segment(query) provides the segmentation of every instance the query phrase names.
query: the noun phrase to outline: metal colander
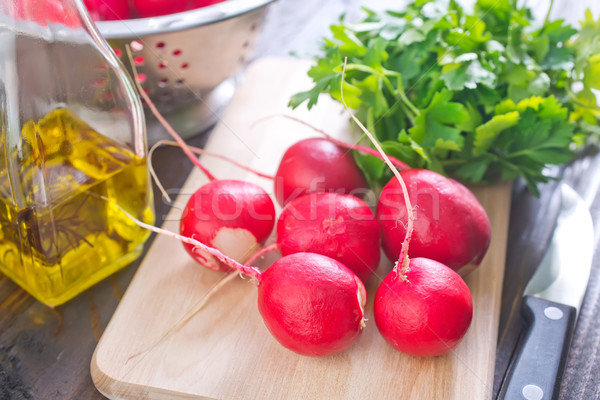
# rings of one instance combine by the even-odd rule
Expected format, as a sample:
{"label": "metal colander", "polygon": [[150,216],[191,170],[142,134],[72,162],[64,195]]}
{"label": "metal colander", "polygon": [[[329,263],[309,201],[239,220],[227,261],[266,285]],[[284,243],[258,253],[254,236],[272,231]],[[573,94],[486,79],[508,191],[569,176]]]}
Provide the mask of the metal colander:
{"label": "metal colander", "polygon": [[[232,96],[234,85],[233,80],[236,73],[245,63],[252,49],[265,15],[266,6],[275,0],[227,0],[227,1],[203,8],[160,17],[115,21],[100,21],[96,26],[131,73],[132,69],[124,47],[129,43],[142,86],[160,111],[184,138],[202,132],[216,121],[220,111]],[[165,135],[164,131],[147,111],[148,143],[154,142]]]}

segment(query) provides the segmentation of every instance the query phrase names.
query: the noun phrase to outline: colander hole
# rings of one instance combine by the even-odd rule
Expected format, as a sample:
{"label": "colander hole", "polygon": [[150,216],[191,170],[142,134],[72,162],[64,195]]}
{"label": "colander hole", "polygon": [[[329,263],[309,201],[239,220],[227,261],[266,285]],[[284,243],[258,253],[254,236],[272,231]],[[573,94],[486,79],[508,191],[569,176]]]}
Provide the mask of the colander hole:
{"label": "colander hole", "polygon": [[172,56],[180,56],[182,54],[182,50],[181,49],[177,49],[175,50],[174,50],[172,54],[174,55]]}
{"label": "colander hole", "polygon": [[165,63],[161,62],[158,64],[158,68],[160,69],[164,69],[168,66]]}
{"label": "colander hole", "polygon": [[161,49],[165,47],[165,43],[163,42],[159,42],[156,44],[156,48]]}
{"label": "colander hole", "polygon": [[178,79],[177,81],[176,79],[174,86],[177,88],[181,88],[184,84],[184,79]]}
{"label": "colander hole", "polygon": [[122,55],[122,51],[121,50],[117,48],[113,48],[115,54],[119,59]]}
{"label": "colander hole", "polygon": [[243,48],[247,48],[250,44],[249,41],[245,41],[242,46]]}
{"label": "colander hole", "polygon": [[137,56],[134,58],[134,62],[136,66],[140,66],[144,65],[145,61],[145,58],[142,56]]}
{"label": "colander hole", "polygon": [[134,40],[130,42],[130,46],[132,50],[132,51],[137,52],[142,51],[144,47],[143,43],[137,40]]}
{"label": "colander hole", "polygon": [[164,88],[168,86],[168,80],[167,78],[163,78],[158,81],[158,85],[160,88]]}
{"label": "colander hole", "polygon": [[105,78],[102,78],[95,80],[91,82],[92,87],[94,87],[98,88],[103,86],[107,83],[107,79]]}
{"label": "colander hole", "polygon": [[143,73],[138,73],[137,79],[139,83],[143,83],[146,82],[147,78],[147,75]]}
{"label": "colander hole", "polygon": [[185,69],[184,70],[189,68],[189,63],[184,63],[181,65],[181,69]]}
{"label": "colander hole", "polygon": [[250,26],[250,29],[251,31],[255,31],[257,29],[257,25],[258,24],[254,23]]}

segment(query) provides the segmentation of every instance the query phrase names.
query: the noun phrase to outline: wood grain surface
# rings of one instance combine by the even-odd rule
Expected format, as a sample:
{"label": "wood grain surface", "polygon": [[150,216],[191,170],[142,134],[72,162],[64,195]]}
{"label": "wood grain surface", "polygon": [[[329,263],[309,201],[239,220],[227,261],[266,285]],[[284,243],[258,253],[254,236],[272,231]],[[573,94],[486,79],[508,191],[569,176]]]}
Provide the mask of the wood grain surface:
{"label": "wood grain surface", "polygon": [[[0,399],[21,400],[25,399],[96,400],[106,399],[95,389],[89,373],[90,361],[98,340],[138,267],[138,261],[55,310],[43,306],[7,278],[0,274]],[[508,246],[503,291],[493,394],[496,394],[521,329],[519,310],[522,291],[543,253],[554,224],[553,216],[556,212],[556,181],[542,186],[540,198],[533,197],[519,181],[513,188]],[[596,229],[596,251],[589,284],[577,325],[562,382],[560,399],[571,400],[600,399],[600,261],[600,247],[598,243],[600,228],[600,154],[593,148],[554,174],[563,182],[570,183],[589,205]],[[321,37],[328,34],[328,28],[343,12],[351,19],[361,16],[360,7],[364,5],[378,8],[397,7],[397,0],[277,0],[270,8],[255,56],[299,54],[306,57],[317,53]],[[172,188],[181,188],[192,166],[176,148],[163,148],[156,152],[153,164],[160,179]],[[574,25],[580,20],[586,7],[591,7],[596,17],[600,11],[600,2],[593,0],[555,0],[551,18],[564,18]],[[169,208],[155,190],[155,207],[160,221],[167,213]],[[543,18],[549,2],[545,0],[531,0],[535,13]],[[192,144],[203,146],[210,132],[189,140]]]}
{"label": "wood grain surface", "polygon": [[[418,358],[404,355],[391,348],[377,332],[372,316],[372,300],[380,281],[392,267],[387,258],[381,264],[377,277],[367,284],[369,299],[366,311],[367,327],[356,345],[337,356],[321,359],[299,356],[283,348],[270,336],[256,308],[256,287],[248,280],[239,280],[222,289],[209,305],[180,329],[165,337],[161,334],[186,316],[223,274],[200,268],[188,255],[177,241],[168,237],[160,237],[155,240],[97,347],[91,366],[92,376],[100,391],[112,398],[149,399],[158,395],[179,398],[247,399],[393,399],[399,396],[409,399],[440,398],[477,400],[491,396],[501,291],[508,225],[510,185],[478,187],[476,193],[488,211],[493,227],[493,240],[482,266],[467,278],[474,302],[474,320],[466,338],[456,350],[446,357]],[[211,136],[206,148],[214,152],[226,154],[259,170],[274,174],[285,148],[302,138],[316,136],[312,130],[289,120],[263,118],[286,112],[287,99],[295,92],[306,89],[310,83],[306,75],[309,62],[290,58],[263,58],[249,66],[244,81]],[[325,97],[309,112],[297,110],[294,115],[341,138],[351,139],[347,116],[340,105]],[[220,160],[202,157],[203,164],[221,178],[242,179],[260,183],[268,193],[272,193],[272,181],[255,177]],[[190,176],[165,224],[166,229],[177,232],[180,207],[207,178],[195,170]]]}

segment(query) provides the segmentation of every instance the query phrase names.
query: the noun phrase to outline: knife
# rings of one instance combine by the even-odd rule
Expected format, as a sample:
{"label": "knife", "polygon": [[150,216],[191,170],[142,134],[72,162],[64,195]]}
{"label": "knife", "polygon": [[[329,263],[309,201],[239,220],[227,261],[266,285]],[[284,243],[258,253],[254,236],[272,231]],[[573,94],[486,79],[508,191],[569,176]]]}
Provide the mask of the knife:
{"label": "knife", "polygon": [[576,192],[564,183],[561,187],[561,205],[555,229],[547,249],[536,271],[526,286],[522,302],[521,313],[526,323],[526,331],[524,339],[513,357],[512,365],[506,377],[499,397],[506,400],[523,399],[530,400],[557,399],[562,375],[579,310],[584,296],[590,274],[594,243],[594,235],[592,221],[588,208]]}

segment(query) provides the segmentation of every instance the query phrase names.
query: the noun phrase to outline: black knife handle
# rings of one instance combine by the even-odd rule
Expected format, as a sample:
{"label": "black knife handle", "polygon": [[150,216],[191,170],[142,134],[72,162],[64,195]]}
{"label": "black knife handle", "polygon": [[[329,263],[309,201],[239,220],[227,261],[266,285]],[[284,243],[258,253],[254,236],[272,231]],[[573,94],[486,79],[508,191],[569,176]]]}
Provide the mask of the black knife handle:
{"label": "black knife handle", "polygon": [[530,296],[523,296],[522,314],[528,325],[528,330],[520,350],[517,354],[511,370],[503,389],[505,400],[525,399],[530,400],[543,400],[557,399],[561,380],[575,324],[577,310],[573,307]]}

